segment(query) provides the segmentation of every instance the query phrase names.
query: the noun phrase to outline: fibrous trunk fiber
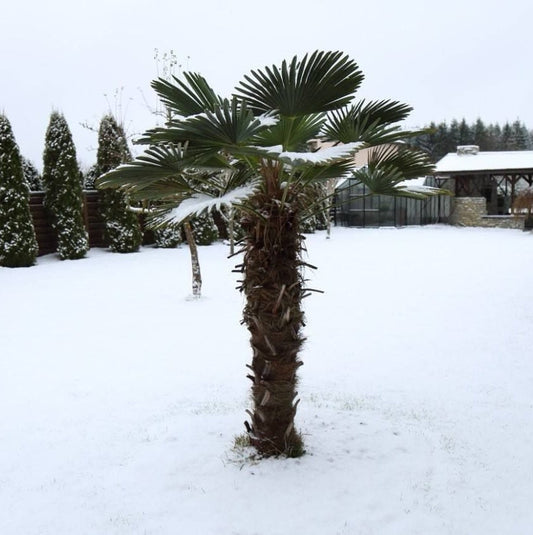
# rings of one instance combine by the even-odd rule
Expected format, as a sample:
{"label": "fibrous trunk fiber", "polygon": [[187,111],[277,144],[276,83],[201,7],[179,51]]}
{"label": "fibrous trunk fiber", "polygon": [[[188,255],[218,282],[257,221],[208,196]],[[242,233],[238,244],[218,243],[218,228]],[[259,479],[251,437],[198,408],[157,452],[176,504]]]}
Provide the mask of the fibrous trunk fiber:
{"label": "fibrous trunk fiber", "polygon": [[242,222],[247,235],[243,266],[244,278],[241,289],[245,292],[246,298],[243,320],[250,332],[253,355],[250,378],[252,382],[253,411],[248,411],[252,420],[246,424],[251,443],[262,456],[280,455],[297,456],[303,453],[302,441],[294,426],[294,419],[298,402],[296,398],[297,370],[302,363],[297,356],[304,340],[300,332],[303,324],[301,305],[304,290],[300,255],[302,240],[298,228],[298,210],[296,206],[274,200],[265,195],[257,194],[254,203],[260,210],[260,214],[245,215]]}

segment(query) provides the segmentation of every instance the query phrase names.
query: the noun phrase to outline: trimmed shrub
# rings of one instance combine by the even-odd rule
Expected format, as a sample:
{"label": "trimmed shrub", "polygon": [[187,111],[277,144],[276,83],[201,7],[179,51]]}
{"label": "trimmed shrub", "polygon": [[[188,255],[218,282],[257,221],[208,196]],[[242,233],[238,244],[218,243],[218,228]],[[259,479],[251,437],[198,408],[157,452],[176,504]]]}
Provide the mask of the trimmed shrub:
{"label": "trimmed shrub", "polygon": [[88,235],[84,225],[83,216],[83,197],[79,167],[77,162],[75,148],[70,130],[64,116],[57,112],[53,112],[46,132],[43,162],[43,183],[45,191],[45,205],[52,217],[52,226],[56,233],[57,239],[57,251],[61,260],[84,258],[88,249]]}
{"label": "trimmed shrub", "polygon": [[170,225],[165,226],[157,228],[153,230],[154,238],[154,245],[158,248],[174,248],[178,246],[182,241],[182,231],[180,226]]}
{"label": "trimmed shrub", "polygon": [[34,265],[38,250],[37,241],[29,207],[29,188],[24,178],[23,169],[20,154],[9,121],[4,115],[0,114],[0,265],[7,267],[26,267]]}
{"label": "trimmed shrub", "polygon": [[202,214],[191,219],[191,224],[195,241],[197,245],[209,245],[218,239],[218,230],[210,214]]}

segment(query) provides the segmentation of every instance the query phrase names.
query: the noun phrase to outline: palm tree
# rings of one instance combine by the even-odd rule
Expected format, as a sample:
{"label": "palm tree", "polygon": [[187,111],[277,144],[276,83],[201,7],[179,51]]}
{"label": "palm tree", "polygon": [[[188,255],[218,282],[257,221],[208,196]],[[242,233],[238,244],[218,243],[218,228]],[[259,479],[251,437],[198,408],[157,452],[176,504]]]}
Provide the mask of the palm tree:
{"label": "palm tree", "polygon": [[[105,175],[98,180],[99,187],[119,187],[127,191],[133,200],[157,201],[157,207],[152,215],[152,224],[157,225],[169,220],[181,220],[214,206],[233,205],[238,209],[246,236],[242,246],[243,262],[236,269],[243,274],[240,289],[246,296],[243,319],[250,333],[253,356],[248,377],[252,380],[253,410],[248,411],[250,419],[245,425],[252,444],[262,456],[280,455],[297,456],[304,453],[302,439],[293,424],[298,403],[296,388],[304,318],[301,301],[313,290],[306,287],[303,271],[307,264],[302,260],[303,239],[300,233],[300,216],[309,213],[306,191],[317,183],[352,173],[375,193],[418,196],[399,183],[426,174],[433,168],[425,155],[400,144],[387,148],[382,145],[397,142],[413,133],[402,131],[398,125],[410,112],[409,106],[392,101],[354,102],[354,94],[363,80],[363,75],[356,63],[341,52],[316,52],[283,64],[250,72],[239,85],[231,99],[220,98],[200,74],[186,73],[170,82],[159,78],[151,84],[172,114],[166,126],[148,131],[140,142],[150,145],[142,157]],[[359,148],[376,146],[366,168],[353,171],[353,155]],[[307,141],[319,137],[337,144],[324,150],[309,153]]]}

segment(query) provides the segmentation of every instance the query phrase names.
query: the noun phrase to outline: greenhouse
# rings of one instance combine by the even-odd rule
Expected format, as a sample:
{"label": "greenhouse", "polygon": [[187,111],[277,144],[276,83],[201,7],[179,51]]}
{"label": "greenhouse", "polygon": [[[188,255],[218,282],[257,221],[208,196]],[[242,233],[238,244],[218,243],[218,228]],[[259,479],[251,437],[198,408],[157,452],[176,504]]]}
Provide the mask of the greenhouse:
{"label": "greenhouse", "polygon": [[[424,199],[416,199],[376,195],[372,195],[366,186],[358,181],[346,178],[337,185],[335,196],[333,216],[336,225],[354,227],[371,227],[419,225],[448,222],[451,202],[449,196],[435,196]],[[432,186],[436,185],[433,177],[425,177],[419,180],[420,185]]]}

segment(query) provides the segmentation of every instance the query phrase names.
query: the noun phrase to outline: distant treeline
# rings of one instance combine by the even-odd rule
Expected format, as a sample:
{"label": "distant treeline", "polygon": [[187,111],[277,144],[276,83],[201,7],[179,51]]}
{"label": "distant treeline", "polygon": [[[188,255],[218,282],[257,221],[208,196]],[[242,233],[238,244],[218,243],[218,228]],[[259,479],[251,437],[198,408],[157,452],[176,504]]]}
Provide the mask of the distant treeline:
{"label": "distant treeline", "polygon": [[458,145],[478,145],[481,151],[533,150],[533,132],[528,130],[524,124],[518,120],[512,123],[505,123],[502,127],[498,123],[486,125],[480,118],[474,124],[468,124],[464,119],[460,121],[454,119],[450,123],[444,122],[437,124],[433,122],[427,127],[428,132],[413,139],[411,143],[429,153],[434,163],[450,152],[455,152]]}

